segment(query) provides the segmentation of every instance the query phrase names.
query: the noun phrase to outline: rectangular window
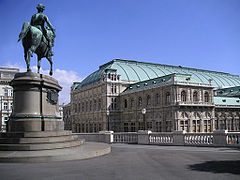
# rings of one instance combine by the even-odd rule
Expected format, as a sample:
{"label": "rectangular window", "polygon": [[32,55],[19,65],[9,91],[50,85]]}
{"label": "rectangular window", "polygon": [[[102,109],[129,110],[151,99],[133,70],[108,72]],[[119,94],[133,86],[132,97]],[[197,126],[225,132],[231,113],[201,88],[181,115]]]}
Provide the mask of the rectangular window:
{"label": "rectangular window", "polygon": [[147,122],[147,129],[150,130],[152,129],[152,122]]}
{"label": "rectangular window", "polygon": [[135,132],[135,123],[131,123],[131,132]]}
{"label": "rectangular window", "polygon": [[4,107],[3,108],[4,110],[8,110],[8,103],[4,102]]}
{"label": "rectangular window", "polygon": [[114,87],[112,83],[111,88],[111,92],[113,95],[114,91]]}
{"label": "rectangular window", "polygon": [[13,108],[13,103],[10,103],[10,110],[14,109]]}
{"label": "rectangular window", "polygon": [[82,124],[82,132],[85,132],[85,124]]}
{"label": "rectangular window", "polygon": [[10,96],[13,97],[13,90],[10,91]]}
{"label": "rectangular window", "polygon": [[128,132],[128,123],[124,123],[124,132]]}
{"label": "rectangular window", "polygon": [[4,96],[8,96],[8,90],[6,89],[4,89]]}

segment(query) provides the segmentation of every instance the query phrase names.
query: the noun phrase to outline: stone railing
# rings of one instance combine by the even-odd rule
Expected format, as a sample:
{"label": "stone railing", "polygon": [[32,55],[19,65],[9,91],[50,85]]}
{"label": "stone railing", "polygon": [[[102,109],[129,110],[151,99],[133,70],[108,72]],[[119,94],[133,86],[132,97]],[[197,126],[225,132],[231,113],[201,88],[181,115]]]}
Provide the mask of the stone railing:
{"label": "stone railing", "polygon": [[240,132],[229,132],[228,134],[227,132],[226,142],[228,146],[240,146]]}
{"label": "stone railing", "polygon": [[196,102],[192,101],[194,102],[188,101],[179,101],[178,100],[177,105],[189,105],[193,106],[191,105],[195,106],[193,105],[204,106],[214,106],[214,103],[208,102],[197,102],[199,101]]}
{"label": "stone railing", "polygon": [[113,133],[113,143],[133,143],[137,144],[138,142],[138,133],[136,132],[130,132],[126,133]]}
{"label": "stone railing", "polygon": [[160,133],[152,132],[154,133],[150,133],[149,136],[149,143],[152,144],[172,144],[173,142],[173,133]]}
{"label": "stone railing", "polygon": [[208,145],[213,145],[213,134],[211,133],[189,133],[184,135],[184,145],[197,145],[195,146],[201,145],[199,146],[205,145],[210,146]]}
{"label": "stone railing", "polygon": [[131,144],[129,143],[139,144],[172,145],[196,146],[211,146],[234,147],[240,147],[240,132],[229,132],[226,130],[221,131],[215,131],[212,133],[187,133],[184,131],[178,131],[161,133],[148,131],[129,132],[119,133],[115,133],[112,131],[102,131],[98,133],[76,133],[80,139],[85,139],[85,141],[90,141],[110,143],[126,143]]}

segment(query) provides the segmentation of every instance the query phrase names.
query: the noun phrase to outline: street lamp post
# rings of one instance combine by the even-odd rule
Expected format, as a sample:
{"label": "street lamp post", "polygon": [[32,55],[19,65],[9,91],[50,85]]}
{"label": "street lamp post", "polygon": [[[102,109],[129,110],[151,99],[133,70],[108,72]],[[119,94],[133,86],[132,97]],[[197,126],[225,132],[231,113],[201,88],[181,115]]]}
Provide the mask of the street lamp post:
{"label": "street lamp post", "polygon": [[109,119],[110,111],[108,110],[106,111],[107,117],[107,129],[109,132],[109,128],[110,124]]}
{"label": "street lamp post", "polygon": [[146,108],[143,108],[142,111],[143,117],[144,129],[142,130],[146,130],[146,119],[145,121]]}

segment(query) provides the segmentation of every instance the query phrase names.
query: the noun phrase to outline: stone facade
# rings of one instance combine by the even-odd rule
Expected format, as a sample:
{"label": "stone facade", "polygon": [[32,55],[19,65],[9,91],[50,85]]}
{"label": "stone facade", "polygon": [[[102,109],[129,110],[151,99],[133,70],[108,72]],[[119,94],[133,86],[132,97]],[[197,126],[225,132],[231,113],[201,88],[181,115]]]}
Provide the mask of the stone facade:
{"label": "stone facade", "polygon": [[[65,121],[70,121],[68,124],[72,124],[72,132],[87,132],[85,133],[98,132],[104,130],[112,130],[116,132],[135,132],[139,130],[147,129],[156,132],[171,132],[177,130],[184,130],[188,132],[211,132],[215,130],[227,129],[233,131],[239,130],[240,103],[235,105],[228,104],[224,105],[215,103],[216,89],[220,89],[213,86],[220,83],[216,80],[212,82],[211,73],[216,77],[222,75],[215,72],[202,71],[207,74],[205,76],[202,72],[197,77],[194,69],[192,75],[189,73],[170,73],[164,76],[158,76],[154,78],[149,77],[151,72],[146,72],[144,65],[152,69],[156,65],[148,64],[140,64],[143,62],[136,62],[138,68],[150,78],[142,82],[141,77],[142,75],[138,73],[137,75],[140,80],[137,82],[133,80],[134,78],[132,73],[128,73],[128,80],[124,79],[123,73],[130,72],[129,65],[124,68],[121,61],[115,61],[122,67],[118,69],[113,68],[115,60],[99,67],[99,70],[90,75],[82,83],[74,83],[72,87],[70,108],[71,116],[66,120],[65,110],[64,115]],[[209,78],[208,81],[199,82],[200,77],[205,79]],[[142,109],[146,109],[146,114],[142,114]],[[131,67],[131,72],[138,70]],[[234,96],[234,101],[237,101],[238,96]],[[223,78],[229,75],[223,73]],[[166,71],[164,67],[161,71]],[[109,115],[106,114],[109,110]]]}
{"label": "stone facade", "polygon": [[0,70],[0,131],[5,131],[6,129],[6,122],[7,122],[12,111],[13,99],[13,89],[9,84],[12,79],[13,79],[15,74],[19,72],[19,69],[15,68],[5,68],[1,67]]}
{"label": "stone facade", "polygon": [[64,104],[62,108],[63,110],[63,116],[64,126],[64,130],[72,130],[72,124],[70,119],[71,113],[71,105],[69,104],[65,105]]}
{"label": "stone facade", "polygon": [[[154,132],[171,132],[175,130],[184,130],[188,132],[209,132],[213,131],[214,108],[213,97],[213,88],[209,85],[200,85],[192,83],[185,84],[183,83],[178,83],[171,80],[173,82],[164,83],[157,85],[134,90],[128,92],[122,93],[120,97],[121,101],[122,117],[121,122],[121,131],[128,132],[132,132],[144,129],[144,123],[147,123],[145,128]],[[146,108],[146,115],[142,114],[142,108]],[[144,117],[146,122],[143,122]]]}
{"label": "stone facade", "polygon": [[[111,129],[118,131],[120,127],[120,119],[119,115],[120,111],[120,105],[119,107],[120,100],[119,96],[122,91],[127,88],[121,82],[120,77],[118,77],[113,73],[108,78],[105,74],[99,82],[91,84],[82,88],[78,90],[72,90],[71,95],[71,114],[70,118],[72,123],[72,132],[96,132],[108,129],[108,120],[111,121]],[[107,110],[111,111],[109,118],[107,115]],[[81,119],[81,121],[78,120]]]}

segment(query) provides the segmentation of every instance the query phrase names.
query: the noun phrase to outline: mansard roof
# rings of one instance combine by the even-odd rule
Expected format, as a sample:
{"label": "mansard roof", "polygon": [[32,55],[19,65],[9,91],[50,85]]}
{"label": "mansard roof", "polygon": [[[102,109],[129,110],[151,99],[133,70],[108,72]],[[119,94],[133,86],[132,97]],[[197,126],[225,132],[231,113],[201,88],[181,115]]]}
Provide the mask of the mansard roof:
{"label": "mansard roof", "polygon": [[240,86],[236,86],[234,87],[226,88],[222,88],[215,91],[217,97],[218,96],[226,97],[224,96],[229,97],[240,97]]}
{"label": "mansard roof", "polygon": [[148,80],[176,73],[185,74],[189,74],[199,83],[208,84],[211,79],[213,87],[220,88],[238,86],[240,86],[240,77],[237,75],[233,75],[228,73],[213,71],[198,69],[179,66],[176,66],[160,64],[136,61],[130,60],[115,59],[99,67],[99,69],[91,74],[82,81],[76,88],[79,88],[92,83],[100,81],[103,73],[107,73],[107,71],[111,70],[116,72],[117,74],[121,76],[121,80],[131,83],[134,83]]}
{"label": "mansard roof", "polygon": [[143,88],[154,87],[154,86],[156,87],[159,85],[164,84],[166,84],[164,85],[173,83],[185,85],[192,85],[196,86],[202,85],[200,86],[212,87],[210,83],[206,84],[200,83],[195,80],[190,74],[186,74],[174,73],[175,74],[171,74],[164,76],[148,80],[135,83],[130,85],[124,92],[131,92],[135,90],[139,90]]}
{"label": "mansard roof", "polygon": [[218,107],[238,107],[239,109],[240,105],[240,99],[235,97],[214,97],[214,104]]}

